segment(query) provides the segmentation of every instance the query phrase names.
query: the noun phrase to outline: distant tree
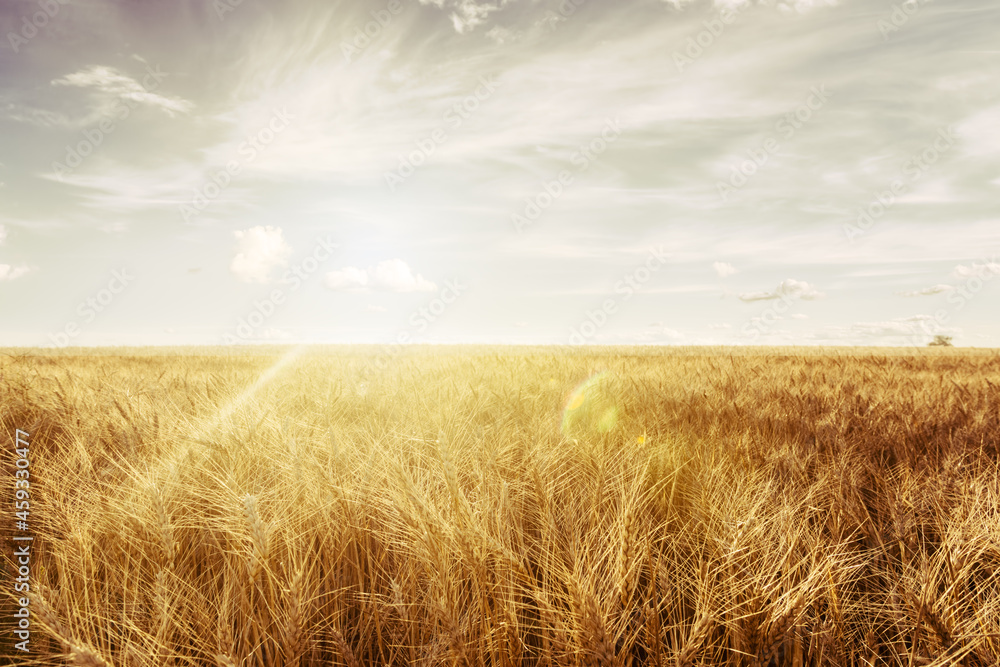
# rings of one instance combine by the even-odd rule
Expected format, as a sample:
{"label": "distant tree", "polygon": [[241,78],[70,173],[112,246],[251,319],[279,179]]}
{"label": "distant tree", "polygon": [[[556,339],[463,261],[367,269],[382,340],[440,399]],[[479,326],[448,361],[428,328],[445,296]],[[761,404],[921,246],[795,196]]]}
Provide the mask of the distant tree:
{"label": "distant tree", "polygon": [[939,334],[934,336],[934,340],[929,343],[928,346],[940,346],[949,347],[953,346],[952,339],[954,338],[951,336]]}

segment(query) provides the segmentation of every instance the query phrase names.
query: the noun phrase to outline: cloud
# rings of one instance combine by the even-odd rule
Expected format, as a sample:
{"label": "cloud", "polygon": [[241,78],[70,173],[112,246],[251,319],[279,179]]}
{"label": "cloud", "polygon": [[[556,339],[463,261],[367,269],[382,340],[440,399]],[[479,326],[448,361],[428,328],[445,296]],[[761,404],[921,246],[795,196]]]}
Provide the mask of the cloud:
{"label": "cloud", "polygon": [[936,285],[918,290],[899,292],[897,294],[907,297],[929,296],[938,294],[955,289],[952,285],[943,284]]}
{"label": "cloud", "polygon": [[961,333],[960,329],[941,326],[940,322],[931,315],[917,315],[911,317],[872,322],[858,322],[849,326],[831,327],[815,335],[816,339],[862,344],[878,340],[886,343],[910,345],[921,345],[930,341],[933,336],[939,334],[951,335]]}
{"label": "cloud", "polygon": [[27,265],[21,265],[16,267],[5,264],[0,264],[0,282],[5,281],[11,281],[21,277],[26,274],[31,270]]}
{"label": "cloud", "polygon": [[281,228],[270,226],[257,226],[246,230],[235,231],[234,235],[238,241],[236,253],[230,265],[231,272],[241,280],[245,282],[265,283],[269,281],[271,272],[277,267],[286,265],[292,251],[291,247],[285,242]]}
{"label": "cloud", "polygon": [[449,16],[456,31],[461,34],[474,29],[485,22],[491,13],[498,11],[507,4],[510,0],[498,0],[494,2],[477,2],[477,0],[420,0],[421,4],[430,4],[442,10],[448,8],[452,10]]}
{"label": "cloud", "polygon": [[382,313],[387,312],[387,308],[383,306],[372,304],[367,305],[367,312],[373,312]]}
{"label": "cloud", "polygon": [[1000,274],[1000,263],[990,261],[982,264],[974,263],[971,266],[959,265],[953,270],[952,276],[959,279],[964,279],[974,277],[982,278]]}
{"label": "cloud", "polygon": [[831,7],[837,4],[836,0],[783,0],[776,5],[779,10],[787,13],[794,12],[802,14],[812,10],[818,7]]}
{"label": "cloud", "polygon": [[[23,276],[32,270],[27,265],[13,266],[6,264],[0,264],[0,282],[14,280]],[[2,225],[0,225],[0,245],[3,245],[7,237],[7,229]]]}
{"label": "cloud", "polygon": [[786,297],[791,298],[798,298],[804,300],[813,300],[825,297],[825,295],[806,282],[793,279],[787,279],[778,285],[775,290],[768,292],[755,292],[743,293],[738,296],[743,302],[751,302],[765,300],[773,300]]}
{"label": "cloud", "polygon": [[802,320],[806,320],[810,319],[808,315],[803,313],[794,313],[789,316],[793,319]]}
{"label": "cloud", "polygon": [[437,287],[434,283],[425,279],[419,274],[414,274],[408,265],[403,260],[396,258],[379,262],[376,266],[365,269],[349,267],[330,272],[326,276],[326,285],[331,289],[338,291],[369,291],[408,292],[433,291]]}
{"label": "cloud", "polygon": [[134,79],[111,67],[95,65],[51,81],[52,86],[65,86],[89,89],[106,101],[113,99],[129,101],[161,109],[171,117],[177,114],[186,114],[194,108],[193,103],[180,98],[164,96],[151,91]]}
{"label": "cloud", "polygon": [[728,263],[722,262],[714,262],[713,267],[719,277],[724,278],[734,274],[738,272],[737,269]]}
{"label": "cloud", "polygon": [[731,329],[733,325],[726,323],[720,324],[710,324],[708,328],[715,330],[722,330]]}
{"label": "cloud", "polygon": [[485,36],[498,44],[502,45],[506,43],[514,41],[519,37],[519,33],[513,30],[497,25],[486,32]]}

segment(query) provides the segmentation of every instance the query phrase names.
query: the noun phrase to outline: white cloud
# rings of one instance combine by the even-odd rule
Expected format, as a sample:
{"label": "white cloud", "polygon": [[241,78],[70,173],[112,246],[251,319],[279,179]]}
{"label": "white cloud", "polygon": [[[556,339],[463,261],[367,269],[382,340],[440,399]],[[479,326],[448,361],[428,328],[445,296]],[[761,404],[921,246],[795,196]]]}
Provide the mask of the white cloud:
{"label": "white cloud", "polygon": [[814,338],[846,343],[865,344],[875,342],[908,345],[922,345],[930,341],[935,334],[946,334],[950,335],[961,333],[961,329],[944,327],[931,315],[918,315],[910,317],[876,322],[858,322],[849,326],[831,327],[815,335]]}
{"label": "white cloud", "polygon": [[715,330],[722,330],[731,329],[733,325],[726,323],[720,324],[710,324],[708,328]]}
{"label": "white cloud", "polygon": [[281,228],[270,226],[257,226],[246,230],[235,231],[234,235],[238,241],[236,254],[231,263],[230,269],[234,275],[244,282],[265,283],[269,281],[271,272],[277,267],[286,265],[292,251],[291,247],[285,242]]}
{"label": "white cloud", "polygon": [[379,262],[376,266],[363,269],[356,267],[346,267],[326,274],[326,285],[331,289],[339,291],[368,291],[409,292],[433,291],[437,286],[419,274],[414,274],[408,265],[403,260],[396,258]]}
{"label": "white cloud", "polygon": [[779,11],[788,13],[793,11],[801,14],[812,10],[817,7],[825,6],[829,7],[837,4],[836,0],[783,0],[776,5]]}
{"label": "white cloud", "polygon": [[159,108],[171,116],[180,113],[188,113],[195,106],[189,101],[179,98],[160,95],[145,87],[134,79],[113,68],[95,65],[51,81],[52,86],[66,86],[90,89],[105,99],[105,105],[110,99],[124,100]]}
{"label": "white cloud", "polygon": [[[8,281],[17,279],[29,272],[31,269],[25,265],[21,265],[16,267],[6,264],[0,264],[0,281]],[[4,226],[0,224],[0,245],[3,245],[7,237],[7,232]]]}
{"label": "white cloud", "polygon": [[383,306],[372,304],[367,305],[367,312],[373,312],[382,313],[387,312],[387,308]]}
{"label": "white cloud", "polygon": [[486,37],[501,45],[516,40],[520,34],[513,30],[498,25],[495,26],[485,33]]}
{"label": "white cloud", "polygon": [[970,266],[960,265],[955,268],[952,274],[954,278],[963,279],[974,277],[982,278],[1000,274],[1000,263],[991,261],[982,264],[974,263]]}
{"label": "white cloud", "polygon": [[368,286],[369,279],[367,271],[354,267],[346,267],[343,269],[330,272],[326,275],[326,283],[329,288],[336,290],[342,290],[363,289]]}
{"label": "white cloud", "polygon": [[502,8],[510,0],[499,0],[495,2],[485,2],[481,3],[476,0],[420,0],[421,4],[430,4],[440,9],[449,8],[453,10],[449,16],[456,31],[461,34],[473,29],[484,23],[490,14]]}
{"label": "white cloud", "polygon": [[773,300],[785,297],[807,300],[813,300],[825,297],[825,295],[806,282],[793,279],[787,279],[778,285],[773,291],[767,292],[752,292],[739,294],[739,298],[743,301],[750,302],[765,300]]}
{"label": "white cloud", "polygon": [[809,316],[803,313],[794,313],[789,316],[793,319],[802,320],[806,320],[810,319]]}
{"label": "white cloud", "polygon": [[728,263],[722,262],[714,262],[713,267],[719,277],[724,278],[734,274],[738,272],[737,269]]}
{"label": "white cloud", "polygon": [[0,282],[14,280],[21,277],[26,274],[31,270],[27,265],[21,265],[16,267],[5,264],[0,264]]}
{"label": "white cloud", "polygon": [[927,296],[936,295],[947,291],[954,290],[953,286],[946,284],[939,284],[918,290],[910,291],[898,292],[899,295],[907,297]]}

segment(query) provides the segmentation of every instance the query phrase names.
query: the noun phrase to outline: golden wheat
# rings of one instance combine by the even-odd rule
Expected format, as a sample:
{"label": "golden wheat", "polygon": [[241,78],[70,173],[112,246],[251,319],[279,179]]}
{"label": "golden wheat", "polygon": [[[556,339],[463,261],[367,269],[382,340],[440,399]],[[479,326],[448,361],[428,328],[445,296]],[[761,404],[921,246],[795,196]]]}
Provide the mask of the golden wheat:
{"label": "golden wheat", "polygon": [[[252,391],[247,391],[286,355],[283,349],[54,353],[0,355],[0,429],[10,440],[0,456],[5,470],[14,470],[13,429],[31,431],[32,651],[28,664],[251,667],[359,665],[706,665],[786,667],[951,664],[990,667],[1000,663],[1000,534],[995,507],[1000,506],[1000,357],[989,351],[614,349],[415,348],[387,357],[372,347],[308,350]],[[13,484],[0,485],[0,504],[13,506]],[[590,409],[600,417],[566,421],[563,414]],[[7,633],[0,654],[20,660]],[[0,538],[10,545],[14,527],[0,524]],[[18,571],[8,550],[4,572]]]}

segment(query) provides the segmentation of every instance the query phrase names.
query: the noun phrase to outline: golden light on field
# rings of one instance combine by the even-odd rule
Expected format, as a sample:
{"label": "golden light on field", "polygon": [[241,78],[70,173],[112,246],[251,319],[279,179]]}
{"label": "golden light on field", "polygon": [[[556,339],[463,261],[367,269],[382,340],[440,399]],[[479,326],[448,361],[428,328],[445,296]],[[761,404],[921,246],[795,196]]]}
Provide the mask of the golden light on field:
{"label": "golden light on field", "polygon": [[[851,664],[995,666],[1000,663],[1000,589],[996,585],[1000,541],[992,508],[999,505],[1000,396],[996,355],[971,351],[829,353],[738,351],[595,351],[432,349],[382,357],[370,348],[321,350],[307,348],[208,353],[0,355],[0,430],[9,435],[22,424],[30,431],[32,660],[13,664],[229,667],[326,667],[330,665],[444,665],[611,666],[846,667]],[[0,453],[7,468],[16,468],[13,442]],[[14,486],[0,487],[0,503],[14,504]],[[18,534],[6,522],[0,540]]]}
{"label": "golden light on field", "polygon": [[612,430],[618,422],[619,410],[611,385],[612,377],[606,372],[600,372],[593,375],[575,388],[568,398],[562,417],[562,434],[568,438],[578,437],[589,432],[598,433],[606,433]]}

